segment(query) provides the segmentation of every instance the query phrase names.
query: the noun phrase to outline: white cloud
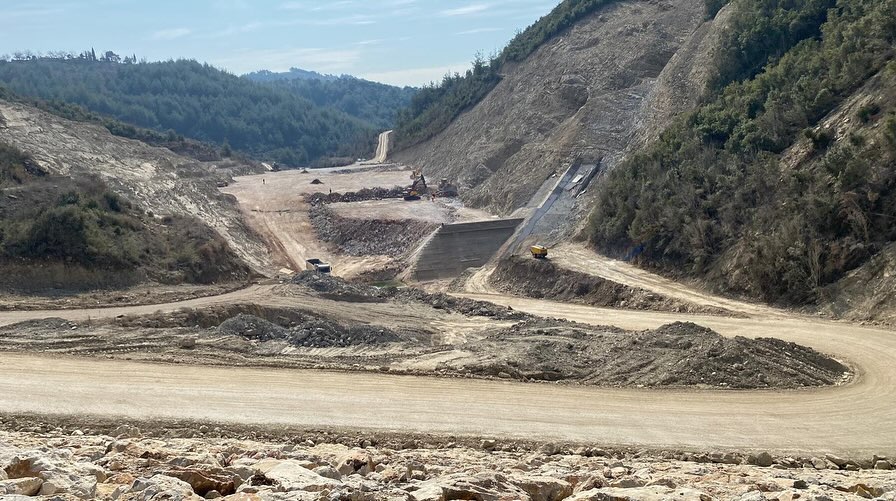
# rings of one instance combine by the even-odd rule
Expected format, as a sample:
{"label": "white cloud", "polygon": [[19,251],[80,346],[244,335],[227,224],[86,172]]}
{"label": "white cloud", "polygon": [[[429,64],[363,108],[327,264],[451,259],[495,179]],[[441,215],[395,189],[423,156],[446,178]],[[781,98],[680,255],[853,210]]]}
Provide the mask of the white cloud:
{"label": "white cloud", "polygon": [[169,29],[157,31],[153,33],[150,38],[153,40],[174,40],[185,37],[191,34],[192,30],[185,28],[172,28],[174,29]]}
{"label": "white cloud", "polygon": [[440,82],[443,76],[450,73],[459,72],[463,72],[470,68],[470,62],[465,62],[448,65],[434,67],[416,68],[379,72],[368,72],[355,75],[362,78],[392,85],[403,86],[422,86],[432,82]]}
{"label": "white cloud", "polygon": [[490,28],[481,28],[473,29],[457,32],[456,31],[455,35],[469,35],[483,33],[487,33],[501,31],[501,28],[492,27]]}
{"label": "white cloud", "polygon": [[235,51],[232,55],[214,60],[215,65],[222,66],[235,73],[241,74],[261,69],[267,69],[273,71],[286,71],[294,67],[326,73],[340,73],[347,72],[361,61],[362,55],[359,50],[349,50],[314,48],[291,48],[287,49],[243,49]]}
{"label": "white cloud", "polygon": [[487,4],[472,4],[467,6],[439,11],[439,15],[446,17],[464,16],[479,13],[488,10],[490,6]]}

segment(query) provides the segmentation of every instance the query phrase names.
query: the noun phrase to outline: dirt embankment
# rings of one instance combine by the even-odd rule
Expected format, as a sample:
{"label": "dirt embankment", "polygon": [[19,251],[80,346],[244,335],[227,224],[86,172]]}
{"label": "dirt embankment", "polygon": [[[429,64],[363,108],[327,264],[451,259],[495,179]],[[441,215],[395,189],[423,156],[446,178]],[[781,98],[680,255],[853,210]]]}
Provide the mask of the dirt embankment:
{"label": "dirt embankment", "polygon": [[[712,21],[704,21],[704,2],[697,0],[666,0],[654,2],[614,1],[537,49],[528,59],[508,69],[497,87],[478,104],[457,118],[446,130],[422,144],[391,154],[395,160],[424,169],[428,177],[457,179],[462,197],[468,204],[506,215],[527,204],[545,180],[568,163],[580,161],[586,164],[600,162],[603,169],[612,169],[633,149],[654,136],[678,114],[694,106],[706,77],[706,60],[713,47]],[[563,219],[566,226],[575,227],[589,207],[587,194],[573,210],[574,216]]]}
{"label": "dirt embankment", "polygon": [[565,269],[555,265],[549,260],[539,260],[517,256],[511,256],[500,261],[490,279],[490,284],[499,290],[507,293],[540,299],[569,302],[601,307],[719,315],[735,315],[731,311],[716,307],[692,303],[635,287],[631,287],[596,276]]}
{"label": "dirt embankment", "polygon": [[[123,221],[137,228],[137,238],[144,232],[147,250],[138,262],[151,262],[171,256],[175,273],[192,262],[179,263],[179,254],[186,246],[181,242],[199,237],[214,242],[214,246],[206,246],[196,263],[211,262],[224,255],[221,275],[245,275],[243,262],[257,271],[270,269],[266,250],[258,238],[245,224],[232,197],[220,193],[216,184],[229,179],[232,174],[251,171],[254,167],[226,162],[205,164],[177,155],[166,149],[151,147],[143,143],[114,136],[100,126],[69,121],[24,105],[0,101],[0,114],[3,118],[0,140],[29,154],[46,175],[31,185],[4,190],[4,211],[18,210],[13,203],[26,204],[30,199],[24,191],[32,190],[35,197],[44,194],[49,199],[56,199],[58,190],[65,192],[94,179],[129,206],[133,219],[139,219],[142,226]],[[169,241],[156,235],[174,232],[173,223],[186,222],[177,229],[180,241]],[[118,246],[123,250],[142,247],[121,237]],[[230,259],[231,251],[239,259]],[[85,210],[94,210],[85,204]]]}
{"label": "dirt embankment", "polygon": [[769,339],[728,338],[693,324],[672,324],[656,329],[637,332],[538,318],[489,303],[423,292],[415,289],[376,288],[306,271],[288,286],[302,301],[284,301],[284,306],[229,305],[80,323],[58,319],[31,321],[0,328],[0,342],[8,351],[33,351],[195,364],[314,368],[453,377],[497,378],[531,382],[557,382],[603,386],[638,387],[790,388],[840,384],[849,377],[849,368],[806,347]]}

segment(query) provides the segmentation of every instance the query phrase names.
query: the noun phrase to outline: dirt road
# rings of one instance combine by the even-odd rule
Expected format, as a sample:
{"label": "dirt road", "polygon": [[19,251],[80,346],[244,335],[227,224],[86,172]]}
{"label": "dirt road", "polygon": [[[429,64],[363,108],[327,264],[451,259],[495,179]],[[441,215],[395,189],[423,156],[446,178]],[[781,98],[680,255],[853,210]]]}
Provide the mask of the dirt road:
{"label": "dirt road", "polygon": [[[335,254],[322,242],[318,240],[308,215],[309,207],[303,195],[319,192],[326,193],[330,191],[340,193],[359,190],[364,188],[401,186],[408,183],[409,172],[397,169],[387,171],[369,170],[359,174],[350,175],[340,174],[344,169],[311,170],[307,172],[295,170],[240,177],[236,178],[234,183],[221,191],[235,196],[248,223],[262,238],[272,250],[276,268],[284,267],[297,271],[304,269],[304,260],[312,258],[319,258],[331,263],[336,274],[350,278],[361,272],[381,267],[389,263],[389,258],[385,256],[354,257]],[[270,269],[271,274],[276,273],[277,269]],[[315,179],[321,184],[311,184]]]}
{"label": "dirt road", "polygon": [[[140,418],[179,418],[246,423],[297,425],[571,440],[656,447],[764,449],[782,452],[832,452],[845,455],[896,454],[896,333],[846,324],[780,315],[741,319],[611,310],[494,295],[476,296],[532,313],[592,323],[641,329],[681,320],[695,321],[727,335],[773,336],[803,344],[834,355],[857,368],[857,380],[841,387],[800,391],[678,391],[632,390],[360,374],[143,364],[133,362],[4,354],[0,359],[0,408],[10,412],[86,414]],[[50,316],[81,319],[235,301],[274,302],[266,286],[258,286],[225,296],[199,299],[185,304],[89,311],[0,313],[0,324]]]}

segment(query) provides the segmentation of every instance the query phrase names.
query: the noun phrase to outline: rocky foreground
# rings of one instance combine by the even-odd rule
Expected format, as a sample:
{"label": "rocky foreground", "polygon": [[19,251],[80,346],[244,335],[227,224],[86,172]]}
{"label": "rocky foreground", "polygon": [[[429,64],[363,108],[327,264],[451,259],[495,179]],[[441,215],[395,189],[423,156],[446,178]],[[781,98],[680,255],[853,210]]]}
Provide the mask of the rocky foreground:
{"label": "rocky foreground", "polygon": [[744,455],[733,453],[696,454],[597,449],[579,446],[461,439],[450,443],[444,439],[353,437],[327,432],[285,434],[273,441],[268,434],[247,430],[236,431],[207,426],[158,428],[145,437],[138,428],[126,424],[104,433],[38,423],[25,424],[7,419],[0,432],[0,499],[7,500],[192,500],[220,498],[230,500],[382,500],[435,501],[456,499],[553,501],[558,500],[779,500],[896,499],[896,473],[888,459],[877,457],[853,461],[831,455],[807,458],[773,457],[766,453]]}

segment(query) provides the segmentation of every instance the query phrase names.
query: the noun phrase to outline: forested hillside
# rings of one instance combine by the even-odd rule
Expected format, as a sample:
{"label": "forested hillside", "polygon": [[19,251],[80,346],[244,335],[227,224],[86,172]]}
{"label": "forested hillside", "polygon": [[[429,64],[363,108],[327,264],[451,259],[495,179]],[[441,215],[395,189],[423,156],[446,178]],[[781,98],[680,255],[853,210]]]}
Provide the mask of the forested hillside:
{"label": "forested hillside", "polygon": [[823,288],[869,260],[896,237],[896,0],[739,0],[715,61],[716,76],[702,105],[664,133],[654,145],[618,166],[606,179],[590,224],[592,242],[606,252],[629,256],[672,273],[705,279],[722,290],[789,304],[816,302]]}
{"label": "forested hillside", "polygon": [[274,88],[287,90],[298,96],[309,100],[319,107],[335,109],[362,120],[381,130],[391,129],[394,125],[398,111],[409,104],[417,89],[406,87],[402,88],[356,78],[350,76],[330,77],[318,74],[320,79],[312,76],[296,77],[294,71],[289,73],[250,74],[244,77],[262,82]]}
{"label": "forested hillside", "polygon": [[513,38],[502,52],[487,59],[477,55],[471,68],[463,74],[446,75],[441,82],[432,84],[421,89],[412,99],[410,105],[399,113],[396,125],[396,147],[400,149],[420,143],[443,131],[459,115],[479,102],[500,82],[502,70],[506,64],[523,61],[544,43],[572,26],[581,19],[615,0],[563,0],[556,8]]}
{"label": "forested hillside", "polygon": [[220,145],[225,153],[231,149],[244,152],[257,158],[292,165],[326,163],[333,157],[353,158],[368,155],[374,147],[377,127],[332,108],[318,106],[286,89],[259,84],[193,61],[182,60],[157,63],[137,63],[129,58],[121,63],[119,58],[98,60],[90,52],[75,58],[38,58],[0,63],[0,83],[18,94],[84,106],[89,110],[133,125]]}

